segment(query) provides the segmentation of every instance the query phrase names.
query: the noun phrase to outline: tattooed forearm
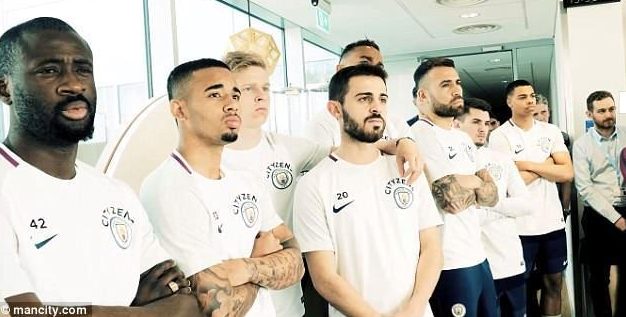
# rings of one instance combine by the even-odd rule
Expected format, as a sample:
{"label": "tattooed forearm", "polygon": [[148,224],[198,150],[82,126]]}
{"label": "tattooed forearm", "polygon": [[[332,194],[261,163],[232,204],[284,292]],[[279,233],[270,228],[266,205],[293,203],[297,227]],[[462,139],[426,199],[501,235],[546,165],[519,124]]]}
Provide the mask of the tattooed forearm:
{"label": "tattooed forearm", "polygon": [[251,277],[251,282],[270,289],[282,289],[290,286],[300,281],[304,273],[304,267],[301,254],[300,249],[295,239],[292,238],[282,243],[283,249],[279,251],[260,258],[252,258],[244,259]]}
{"label": "tattooed forearm", "polygon": [[205,316],[245,316],[248,311],[252,306],[256,298],[259,286],[251,283],[247,283],[236,287],[232,287],[227,276],[223,276],[213,267],[198,273],[192,277],[192,284],[201,309]]}
{"label": "tattooed forearm", "polygon": [[489,173],[486,169],[480,169],[476,174],[483,182],[482,186],[481,186],[475,190],[477,203],[481,206],[492,207],[496,205],[498,201],[498,197],[497,186]]}
{"label": "tattooed forearm", "polygon": [[433,196],[440,208],[449,212],[454,213],[462,211],[466,209],[470,206],[476,204],[476,195],[474,190],[466,188],[460,185],[454,175],[448,175],[433,182],[431,186]]}

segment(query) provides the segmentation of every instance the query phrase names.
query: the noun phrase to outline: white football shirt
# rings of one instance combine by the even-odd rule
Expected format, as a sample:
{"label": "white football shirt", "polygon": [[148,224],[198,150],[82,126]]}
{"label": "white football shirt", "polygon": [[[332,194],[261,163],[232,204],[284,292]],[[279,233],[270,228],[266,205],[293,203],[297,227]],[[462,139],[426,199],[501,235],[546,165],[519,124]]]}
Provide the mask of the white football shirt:
{"label": "white football shirt", "polygon": [[[337,273],[356,289],[365,300],[381,313],[389,313],[396,309],[410,297],[413,290],[420,249],[419,230],[440,225],[442,222],[424,176],[420,177],[412,187],[398,173],[394,156],[381,156],[371,164],[357,165],[341,160],[332,154],[303,177],[297,187],[294,202],[294,230],[303,252],[320,251],[334,251]],[[330,307],[330,316],[343,316],[338,311]],[[425,317],[431,314],[429,308]]]}
{"label": "white football shirt", "polygon": [[499,201],[495,207],[482,207],[478,210],[482,231],[482,241],[494,279],[501,279],[524,273],[525,267],[522,245],[516,227],[515,218],[532,212],[531,198],[525,184],[512,160],[505,154],[483,147],[476,151],[480,169],[486,168],[494,180],[498,188]]}
{"label": "white football shirt", "polygon": [[[174,153],[145,179],[140,192],[141,199],[155,228],[156,233],[164,248],[170,253],[187,276],[191,276],[224,260],[250,257],[256,236],[261,231],[269,231],[282,223],[275,212],[270,199],[257,179],[241,172],[225,170],[222,178],[218,180],[209,179],[193,171],[191,167],[178,152]],[[267,289],[261,288],[247,316],[275,316],[274,308]]]}
{"label": "white football shirt", "polygon": [[[293,193],[297,183],[302,174],[309,170],[330,153],[330,149],[307,140],[269,132],[264,132],[258,145],[250,149],[244,150],[236,150],[225,147],[222,156],[222,164],[225,168],[240,171],[244,171],[261,179],[272,199],[273,204],[278,214],[289,228],[293,228],[292,222]],[[276,310],[277,317],[304,316],[304,306],[301,300],[303,295],[300,282],[290,287],[279,291],[269,290]]]}
{"label": "white football shirt", "polygon": [[62,180],[51,176],[24,161],[4,146],[0,144],[0,299],[30,292],[35,293],[43,303],[88,304],[110,306],[129,306],[136,295],[140,274],[169,258],[156,239],[144,210],[133,191],[121,182],[106,177],[85,164],[77,162],[75,178],[68,180]]}
{"label": "white football shirt", "polygon": [[[489,147],[495,150],[503,152],[511,156],[514,161],[529,161],[542,163],[554,153],[563,152],[568,153],[560,130],[555,125],[535,120],[532,128],[526,131],[516,126],[510,119],[490,134]],[[529,215],[516,218],[518,233],[524,236],[540,235],[563,229],[565,225],[556,183],[540,178],[526,186],[533,200],[533,212]]]}
{"label": "white football shirt", "polygon": [[[457,174],[462,175],[474,175],[478,170],[476,158],[476,148],[472,141],[466,133],[456,129],[443,129],[424,119],[421,119],[410,128],[416,137],[416,141],[424,159],[425,165],[431,180],[435,181],[445,176]],[[477,208],[472,206],[461,212],[454,214],[439,209],[443,216],[443,240],[444,270],[456,269],[474,266],[483,262],[486,257],[481,241],[481,232]]]}

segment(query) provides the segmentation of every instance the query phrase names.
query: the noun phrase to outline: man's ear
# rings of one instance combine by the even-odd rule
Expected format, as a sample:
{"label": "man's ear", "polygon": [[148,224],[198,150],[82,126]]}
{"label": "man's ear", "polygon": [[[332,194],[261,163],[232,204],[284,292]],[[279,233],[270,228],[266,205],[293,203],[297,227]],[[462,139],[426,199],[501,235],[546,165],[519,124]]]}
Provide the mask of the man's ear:
{"label": "man's ear", "polygon": [[183,121],[187,119],[188,117],[187,105],[185,101],[183,100],[178,99],[174,99],[170,101],[170,112],[174,118],[178,121]]}
{"label": "man's ear", "polygon": [[453,121],[453,127],[458,129],[460,128],[460,124],[461,124],[460,120],[455,118]]}
{"label": "man's ear", "polygon": [[586,110],[585,113],[587,117],[588,118],[593,120],[592,115],[592,113],[588,110]]}
{"label": "man's ear", "polygon": [[327,109],[332,116],[337,119],[342,118],[341,105],[339,102],[330,100],[327,103]]}
{"label": "man's ear", "polygon": [[4,75],[5,76],[0,76],[0,101],[8,105],[12,105],[12,100],[10,90],[11,83],[8,76]]}
{"label": "man's ear", "polygon": [[420,88],[417,90],[416,97],[417,95],[415,105],[416,103],[416,105],[421,103],[422,104],[426,101],[427,97],[427,94],[425,90],[426,89]]}

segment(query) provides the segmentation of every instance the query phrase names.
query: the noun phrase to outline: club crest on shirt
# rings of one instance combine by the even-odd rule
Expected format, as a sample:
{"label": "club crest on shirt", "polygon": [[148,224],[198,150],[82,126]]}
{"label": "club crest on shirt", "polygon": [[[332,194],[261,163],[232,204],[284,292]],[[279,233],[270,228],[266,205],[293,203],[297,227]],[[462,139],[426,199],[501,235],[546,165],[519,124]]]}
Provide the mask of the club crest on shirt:
{"label": "club crest on shirt", "polygon": [[119,247],[126,250],[130,245],[133,237],[132,230],[132,224],[134,224],[134,220],[131,216],[129,211],[124,209],[111,206],[103,209],[101,219],[102,226],[109,228],[114,240]]}
{"label": "club crest on shirt", "polygon": [[550,153],[551,143],[551,139],[548,137],[545,136],[538,139],[537,144],[544,153]]}
{"label": "club crest on shirt", "polygon": [[496,164],[492,162],[489,162],[486,166],[486,168],[490,175],[496,180],[500,180],[502,176],[503,171],[503,167],[499,164]]}
{"label": "club crest on shirt", "polygon": [[397,177],[389,180],[385,186],[385,194],[392,195],[395,203],[399,208],[403,209],[407,209],[412,205],[414,198],[413,187],[407,183],[406,179]]}
{"label": "club crest on shirt", "polygon": [[466,307],[461,303],[456,303],[458,304],[454,304],[451,309],[452,315],[455,317],[462,317],[466,315]]}
{"label": "club crest on shirt", "polygon": [[292,184],[293,178],[293,174],[290,163],[285,162],[273,162],[266,167],[266,177],[271,180],[273,186],[278,189],[283,189],[288,188]]}
{"label": "club crest on shirt", "polygon": [[255,225],[259,217],[259,210],[257,205],[258,201],[255,195],[247,193],[243,193],[238,195],[235,199],[232,204],[233,213],[236,215],[241,214],[243,220],[246,226],[251,228]]}

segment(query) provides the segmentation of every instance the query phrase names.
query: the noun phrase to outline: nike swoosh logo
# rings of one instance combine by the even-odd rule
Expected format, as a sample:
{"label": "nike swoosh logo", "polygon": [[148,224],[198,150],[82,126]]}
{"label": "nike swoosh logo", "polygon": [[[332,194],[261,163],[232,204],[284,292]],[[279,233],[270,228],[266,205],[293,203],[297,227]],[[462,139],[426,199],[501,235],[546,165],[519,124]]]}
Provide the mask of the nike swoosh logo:
{"label": "nike swoosh logo", "polygon": [[35,247],[38,249],[42,248],[44,246],[50,241],[58,235],[56,234],[47,239],[35,244]]}
{"label": "nike swoosh logo", "polygon": [[514,153],[517,154],[518,154],[524,150],[525,149],[521,149],[519,150],[515,150]]}
{"label": "nike swoosh logo", "polygon": [[336,213],[340,212],[343,209],[355,201],[353,200],[349,202],[337,208],[338,207],[333,206],[333,212]]}
{"label": "nike swoosh logo", "polygon": [[456,157],[457,153],[453,153],[455,154],[449,154],[449,159],[454,159],[452,158]]}

